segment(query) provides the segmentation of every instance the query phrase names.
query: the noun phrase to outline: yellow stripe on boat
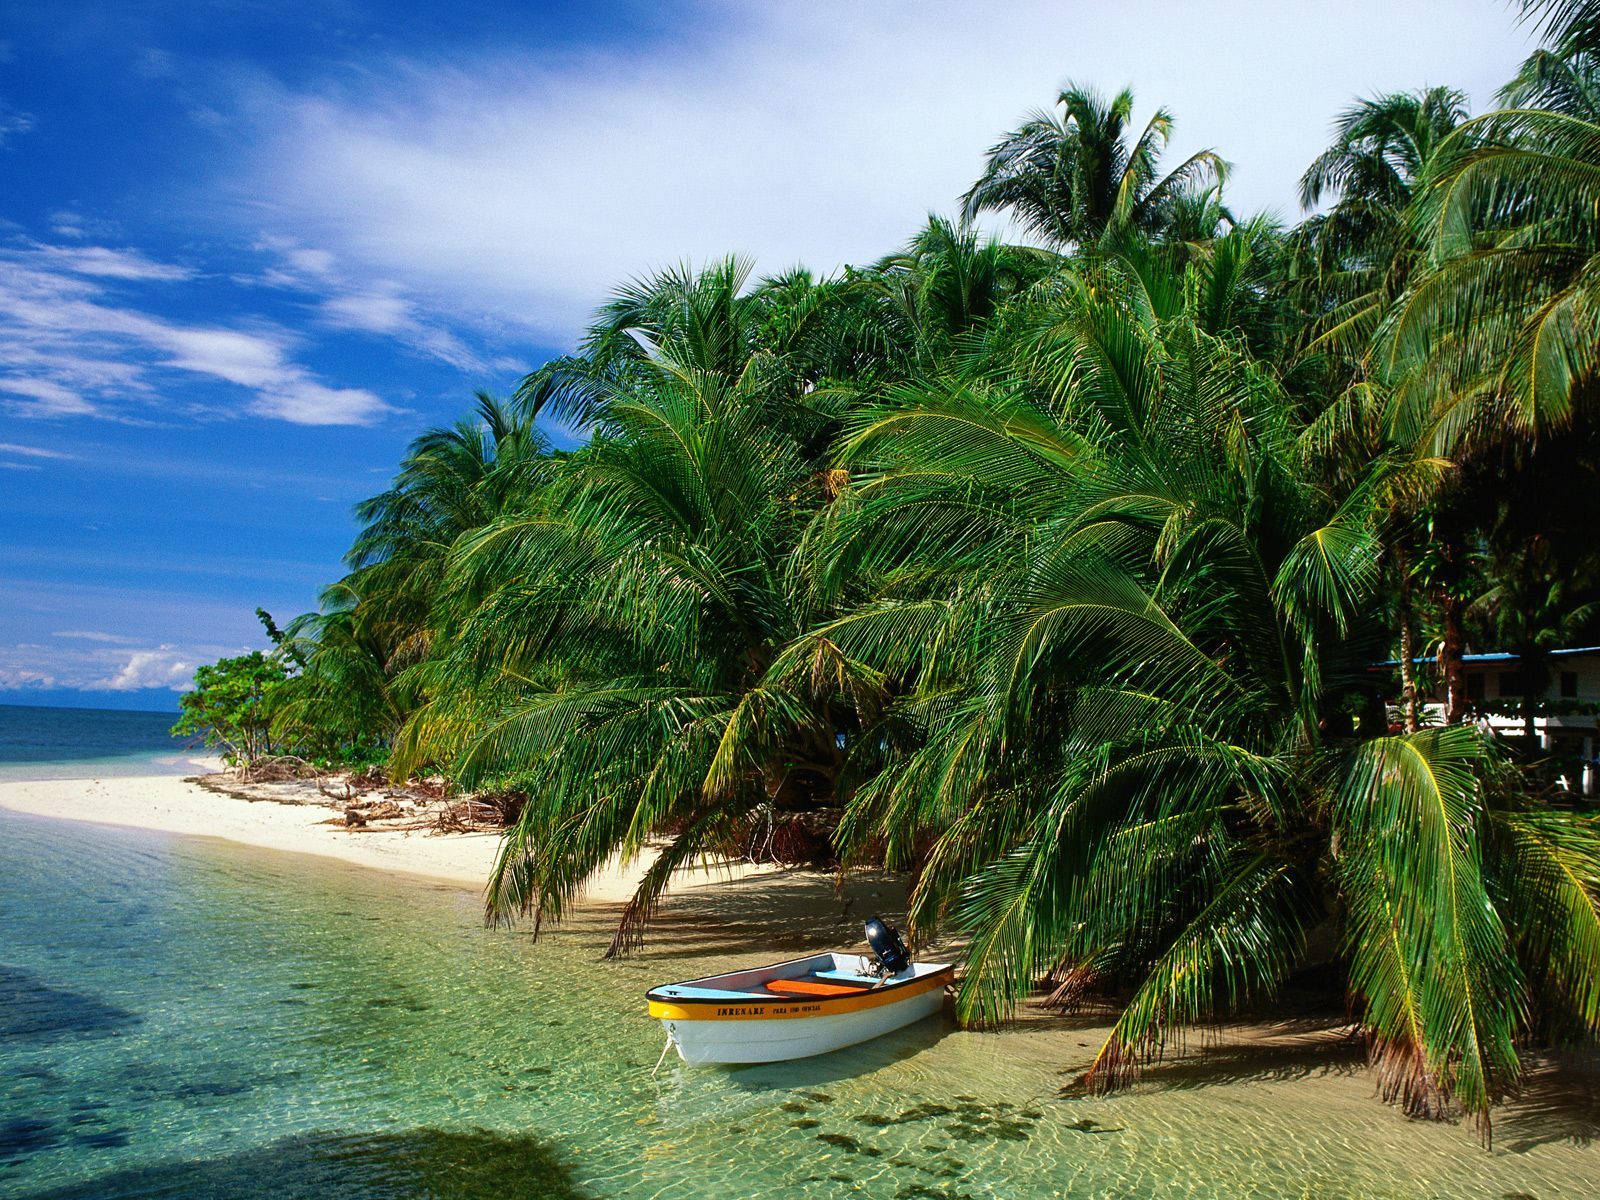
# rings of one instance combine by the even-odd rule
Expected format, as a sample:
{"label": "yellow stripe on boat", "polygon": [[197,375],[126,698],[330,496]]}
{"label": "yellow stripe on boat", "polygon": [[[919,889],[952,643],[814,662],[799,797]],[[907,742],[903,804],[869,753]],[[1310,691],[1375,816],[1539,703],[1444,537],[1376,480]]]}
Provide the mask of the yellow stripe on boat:
{"label": "yellow stripe on boat", "polygon": [[753,999],[748,1004],[733,1000],[681,1004],[649,999],[649,1017],[666,1020],[707,1021],[729,1021],[808,1018],[844,1014],[878,1007],[944,987],[953,975],[953,968],[946,969],[903,984],[864,991],[857,995],[812,999],[797,999],[775,1002]]}

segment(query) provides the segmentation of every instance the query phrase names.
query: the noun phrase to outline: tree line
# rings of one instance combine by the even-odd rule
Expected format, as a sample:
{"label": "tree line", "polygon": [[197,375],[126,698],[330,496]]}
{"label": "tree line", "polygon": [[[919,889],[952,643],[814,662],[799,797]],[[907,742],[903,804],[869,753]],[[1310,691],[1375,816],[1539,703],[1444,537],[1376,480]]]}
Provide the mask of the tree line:
{"label": "tree line", "polygon": [[[881,260],[821,278],[801,269],[759,280],[742,258],[665,271],[618,287],[572,352],[412,445],[389,490],[363,503],[346,575],[275,641],[279,672],[255,714],[275,746],[319,756],[386,754],[391,777],[440,772],[460,787],[525,794],[487,887],[489,917],[559,920],[594,871],[617,851],[654,856],[611,949],[636,945],[677,867],[707,853],[816,852],[911,872],[912,933],[958,932],[967,946],[957,1005],[966,1020],[997,1023],[1043,983],[1055,1004],[1111,995],[1119,1013],[1087,1081],[1120,1084],[1185,1027],[1268,999],[1307,962],[1333,963],[1373,1048],[1385,1096],[1420,1114],[1456,1105],[1481,1118],[1517,1084],[1526,1047],[1600,1032],[1600,839],[1593,818],[1544,797],[1523,763],[1474,726],[1461,663],[1472,649],[1522,653],[1530,730],[1547,650],[1600,632],[1600,437],[1600,4],[1530,4],[1544,42],[1482,115],[1446,86],[1358,100],[1300,181],[1299,223],[1229,209],[1226,160],[1209,149],[1169,167],[1170,112],[1136,123],[1134,97],[1073,85],[996,142],[960,207]],[[1446,693],[1443,720],[1429,723],[1420,700],[1431,671]],[[585,431],[576,450],[553,449],[541,422]],[[976,231],[990,214],[1011,218],[1010,242]]]}

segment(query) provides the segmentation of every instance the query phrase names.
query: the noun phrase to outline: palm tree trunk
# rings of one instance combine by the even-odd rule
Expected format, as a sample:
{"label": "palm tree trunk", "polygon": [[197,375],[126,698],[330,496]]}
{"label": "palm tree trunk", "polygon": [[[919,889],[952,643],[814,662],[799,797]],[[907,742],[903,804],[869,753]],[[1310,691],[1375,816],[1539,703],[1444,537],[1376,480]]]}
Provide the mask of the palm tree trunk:
{"label": "palm tree trunk", "polygon": [[1466,707],[1465,680],[1462,658],[1464,650],[1464,635],[1462,627],[1460,601],[1446,590],[1442,593],[1441,602],[1444,630],[1438,662],[1445,682],[1445,723],[1452,725],[1461,723]]}
{"label": "palm tree trunk", "polygon": [[1400,627],[1400,667],[1405,727],[1407,732],[1414,732],[1419,728],[1418,705],[1414,638],[1412,624],[1412,593],[1411,576],[1404,555],[1398,557],[1399,579],[1398,615]]}
{"label": "palm tree trunk", "polygon": [[[1529,760],[1536,757],[1539,749],[1536,725],[1536,711],[1547,680],[1544,662],[1538,648],[1529,641],[1521,647],[1520,664],[1520,678],[1522,697],[1524,742]],[[1524,629],[1531,628],[1529,616],[1524,614]]]}

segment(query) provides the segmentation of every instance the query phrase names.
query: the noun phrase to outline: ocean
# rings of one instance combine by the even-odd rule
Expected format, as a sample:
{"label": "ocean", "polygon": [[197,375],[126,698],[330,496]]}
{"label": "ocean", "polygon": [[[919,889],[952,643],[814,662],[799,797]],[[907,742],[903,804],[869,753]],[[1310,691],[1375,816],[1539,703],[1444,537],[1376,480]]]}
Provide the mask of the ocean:
{"label": "ocean", "polygon": [[208,753],[202,746],[190,746],[190,739],[174,739],[169,732],[179,715],[171,713],[9,705],[0,704],[0,780],[73,778],[118,775],[190,774],[197,770],[191,759]]}
{"label": "ocean", "polygon": [[[527,929],[486,930],[474,891],[228,843],[0,813],[0,1194],[11,1200],[266,1200],[515,1200],[519,1198],[776,1198],[1313,1197],[1319,1198],[1593,1196],[1600,1169],[1594,1102],[1543,1086],[1498,1114],[1492,1152],[1466,1126],[1411,1122],[1377,1101],[1359,1049],[1289,1040],[1269,1052],[1199,1053],[1158,1065],[1136,1089],[1103,1098],[1063,1093],[1106,1032],[1091,1020],[1037,1019],[1002,1035],[961,1031],[937,1019],[834,1055],[788,1064],[690,1070],[672,1058],[652,1077],[663,1034],[643,1011],[647,986],[851,938],[840,922],[796,931],[793,920],[734,924],[706,893],[677,898],[638,958],[602,962],[610,923],[588,917],[535,940]],[[71,735],[96,752],[73,762],[121,760],[106,748],[124,734]]]}

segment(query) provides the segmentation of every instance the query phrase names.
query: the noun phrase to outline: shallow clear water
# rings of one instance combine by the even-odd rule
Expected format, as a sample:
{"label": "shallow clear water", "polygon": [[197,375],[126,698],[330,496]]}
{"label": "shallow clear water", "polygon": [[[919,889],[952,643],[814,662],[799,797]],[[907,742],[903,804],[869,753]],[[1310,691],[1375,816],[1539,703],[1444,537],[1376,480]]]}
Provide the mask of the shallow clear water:
{"label": "shallow clear water", "polygon": [[206,751],[189,748],[187,740],[173,738],[169,731],[178,717],[176,713],[147,712],[7,705],[0,704],[0,780],[45,779],[164,774],[192,774],[196,769],[192,759]]}
{"label": "shallow clear water", "polygon": [[1058,1088],[1093,1053],[1060,1027],[995,1036],[955,1032],[935,1022],[815,1061],[734,1069],[686,1069],[673,1060],[651,1079],[662,1036],[641,1010],[648,983],[693,976],[752,956],[739,929],[708,934],[688,903],[639,961],[599,963],[604,930],[582,925],[542,939],[482,929],[474,895],[332,863],[211,842],[0,815],[0,1191],[6,1197],[705,1197],[1144,1197],[1588,1197],[1600,1190],[1593,1112],[1540,1101],[1502,1115],[1491,1154],[1463,1127],[1411,1124],[1380,1104],[1349,1054],[1289,1050],[1250,1061],[1200,1060],[1115,1099],[1059,1099]]}

